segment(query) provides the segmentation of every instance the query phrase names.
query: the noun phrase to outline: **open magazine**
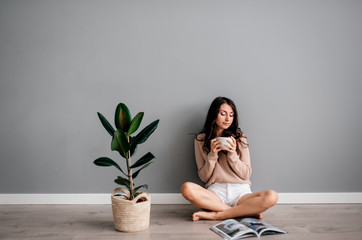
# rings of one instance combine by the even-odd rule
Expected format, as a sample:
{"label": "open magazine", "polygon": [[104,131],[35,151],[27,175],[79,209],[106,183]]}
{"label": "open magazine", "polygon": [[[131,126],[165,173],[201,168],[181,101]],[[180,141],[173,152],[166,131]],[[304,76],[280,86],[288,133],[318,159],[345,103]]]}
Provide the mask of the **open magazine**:
{"label": "open magazine", "polygon": [[223,238],[228,240],[239,239],[249,237],[259,237],[263,235],[288,233],[260,219],[252,218],[244,218],[239,221],[232,219],[225,220],[217,224],[209,229],[213,231],[219,235]]}

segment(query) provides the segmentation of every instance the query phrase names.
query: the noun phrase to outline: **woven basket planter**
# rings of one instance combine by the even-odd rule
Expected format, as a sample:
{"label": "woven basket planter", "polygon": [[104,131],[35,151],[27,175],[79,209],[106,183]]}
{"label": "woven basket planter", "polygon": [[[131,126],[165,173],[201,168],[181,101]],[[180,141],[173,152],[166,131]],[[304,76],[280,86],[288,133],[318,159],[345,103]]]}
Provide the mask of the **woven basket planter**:
{"label": "woven basket planter", "polygon": [[[113,192],[111,197],[112,203],[112,209],[114,220],[114,225],[116,230],[124,232],[131,232],[140,231],[148,229],[149,225],[150,217],[150,207],[151,199],[149,194],[144,192],[140,194],[135,198],[133,200],[129,200],[124,197],[120,196],[114,196],[117,192],[121,191],[127,194],[129,194],[128,190],[121,188],[116,188]],[[143,201],[137,203],[141,198]]]}

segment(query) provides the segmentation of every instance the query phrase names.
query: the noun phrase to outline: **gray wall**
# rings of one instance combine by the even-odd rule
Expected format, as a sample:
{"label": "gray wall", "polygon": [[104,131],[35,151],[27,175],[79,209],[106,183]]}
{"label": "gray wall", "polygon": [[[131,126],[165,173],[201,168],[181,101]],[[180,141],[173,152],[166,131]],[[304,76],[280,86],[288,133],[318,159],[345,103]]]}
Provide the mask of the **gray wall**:
{"label": "gray wall", "polygon": [[100,168],[93,165],[93,160],[103,155],[118,159],[118,155],[110,150],[110,137],[100,124],[95,112],[100,111],[113,123],[114,110],[118,102],[125,102],[134,114],[145,111],[144,126],[157,118],[161,119],[159,127],[147,142],[139,147],[138,156],[150,151],[158,158],[137,180],[137,184],[148,183],[150,193],[176,193],[184,181],[198,181],[193,152],[193,134],[201,129],[210,103],[217,95],[228,96],[236,102],[240,113],[240,124],[249,139],[253,170],[252,181],[254,191],[269,188],[282,192],[362,192],[362,93],[362,1],[331,1],[327,0],[291,1],[194,1],[89,1],[81,0],[57,1],[35,0],[13,1],[0,1],[0,193],[104,193],[112,191],[117,171],[110,168]]}

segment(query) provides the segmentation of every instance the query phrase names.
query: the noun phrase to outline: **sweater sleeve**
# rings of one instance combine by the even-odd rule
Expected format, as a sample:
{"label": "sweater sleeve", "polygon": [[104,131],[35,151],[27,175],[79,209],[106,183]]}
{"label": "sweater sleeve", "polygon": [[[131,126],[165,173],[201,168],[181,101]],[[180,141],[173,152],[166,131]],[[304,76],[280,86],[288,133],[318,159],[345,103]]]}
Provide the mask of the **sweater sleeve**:
{"label": "sweater sleeve", "polygon": [[217,163],[218,157],[218,155],[211,152],[210,151],[207,155],[203,150],[202,141],[197,141],[196,138],[194,142],[195,148],[195,156],[196,162],[198,169],[198,174],[200,178],[203,182],[207,183],[213,174],[214,169]]}
{"label": "sweater sleeve", "polygon": [[[238,150],[233,153],[228,153],[227,156],[228,161],[230,166],[235,173],[239,177],[244,180],[248,180],[250,178],[252,170],[251,168],[250,159],[250,154],[248,146],[242,143],[241,143],[241,139],[237,140],[237,149]],[[243,138],[243,142],[247,143],[246,138]]]}

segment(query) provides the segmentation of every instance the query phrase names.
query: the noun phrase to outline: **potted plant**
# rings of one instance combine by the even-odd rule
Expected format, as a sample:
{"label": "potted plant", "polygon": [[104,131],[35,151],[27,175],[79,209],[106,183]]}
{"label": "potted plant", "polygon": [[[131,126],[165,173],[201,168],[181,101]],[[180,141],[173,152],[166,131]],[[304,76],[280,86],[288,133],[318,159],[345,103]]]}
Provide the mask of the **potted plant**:
{"label": "potted plant", "polygon": [[[134,180],[139,174],[144,169],[150,165],[154,155],[150,151],[132,164],[132,158],[136,152],[137,146],[145,142],[158,126],[159,120],[155,120],[147,126],[136,135],[131,137],[139,128],[145,113],[139,112],[132,120],[131,114],[127,106],[123,103],[119,103],[116,108],[115,115],[115,130],[112,126],[102,114],[98,112],[98,116],[103,126],[112,137],[111,146],[111,150],[119,152],[120,156],[124,158],[126,162],[126,171],[123,170],[119,164],[107,157],[101,157],[93,161],[95,165],[104,167],[115,166],[120,172],[121,176],[118,176],[114,181],[118,184],[125,187],[115,188],[111,196],[115,229],[119,231],[130,232],[138,231],[147,229],[149,225],[150,207],[150,197],[148,193],[138,191],[142,188],[148,188],[147,184],[142,185],[135,187]],[[117,196],[118,191],[123,193]]]}

